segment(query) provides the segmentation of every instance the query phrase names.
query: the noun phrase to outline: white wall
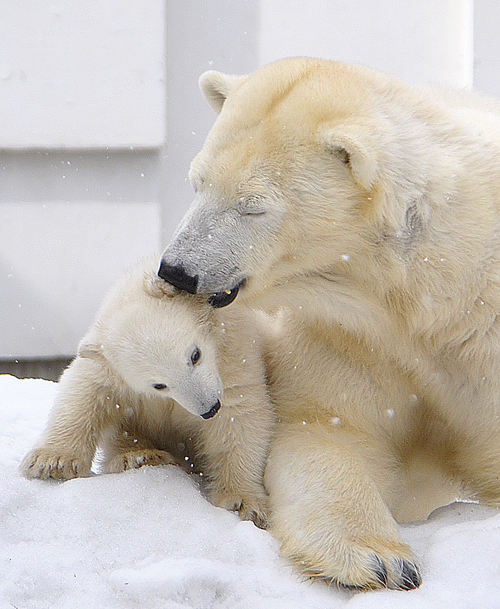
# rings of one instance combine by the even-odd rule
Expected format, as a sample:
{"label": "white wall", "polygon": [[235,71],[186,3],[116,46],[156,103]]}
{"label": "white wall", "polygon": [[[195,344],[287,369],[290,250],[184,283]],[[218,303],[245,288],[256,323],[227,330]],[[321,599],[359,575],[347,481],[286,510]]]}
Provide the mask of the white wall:
{"label": "white wall", "polygon": [[496,97],[500,99],[500,37],[499,33],[500,19],[500,2],[496,0],[475,0],[474,5],[474,87],[477,91]]}
{"label": "white wall", "polygon": [[215,114],[202,97],[197,84],[200,74],[207,70],[214,69],[230,73],[246,73],[257,69],[259,62],[258,36],[260,29],[260,3],[256,1],[220,0],[176,0],[167,2],[166,56],[167,60],[167,135],[164,162],[164,180],[163,237],[165,244],[184,214],[192,198],[192,191],[187,181],[187,174],[191,160],[201,148],[205,138],[215,118]]}
{"label": "white wall", "polygon": [[362,63],[417,83],[435,81],[461,87],[470,85],[472,81],[472,0],[416,0],[409,2],[398,0],[369,1],[365,0],[334,1],[319,0],[266,0],[261,3],[260,62],[266,63],[287,55],[315,56],[353,63]]}
{"label": "white wall", "polygon": [[118,272],[149,251],[157,249],[160,243],[159,163],[154,151],[130,153],[87,151],[72,152],[39,152],[0,154],[1,160],[0,247],[0,355],[4,358],[30,358],[57,357],[73,354],[79,339],[86,330],[107,288]]}
{"label": "white wall", "polygon": [[89,325],[105,291],[119,271],[147,252],[160,248],[161,208],[161,154],[165,139],[166,119],[165,58],[165,0],[81,0],[41,2],[34,0],[3,2],[0,23],[1,52],[0,57],[0,359],[58,357],[74,354],[78,341]]}
{"label": "white wall", "polygon": [[366,64],[414,82],[436,81],[458,86],[470,86],[474,81],[482,92],[500,96],[499,2],[495,0],[356,0],[198,0],[66,0],[19,0],[2,5],[0,71],[0,359],[71,356],[96,310],[104,292],[121,269],[145,253],[165,245],[193,197],[186,179],[189,163],[201,147],[215,116],[198,91],[197,78],[207,68],[242,74],[283,56],[308,55]]}
{"label": "white wall", "polygon": [[0,148],[100,148],[157,147],[163,145],[165,126],[164,1],[148,0],[141,2],[134,0],[55,0],[48,2],[33,0],[18,0],[1,4],[0,37],[2,43],[0,82]]}

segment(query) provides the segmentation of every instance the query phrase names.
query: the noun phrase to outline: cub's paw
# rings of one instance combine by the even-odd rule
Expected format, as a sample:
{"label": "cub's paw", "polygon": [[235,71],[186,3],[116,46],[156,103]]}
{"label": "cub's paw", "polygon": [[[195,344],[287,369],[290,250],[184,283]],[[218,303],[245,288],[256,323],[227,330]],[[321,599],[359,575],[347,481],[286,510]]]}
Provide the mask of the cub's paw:
{"label": "cub's paw", "polygon": [[104,464],[103,469],[105,473],[119,473],[127,470],[140,468],[144,466],[157,466],[177,464],[172,455],[166,451],[151,449],[140,449],[138,450],[125,452],[116,455],[110,460]]}
{"label": "cub's paw", "polygon": [[91,467],[91,461],[77,457],[73,454],[70,454],[50,448],[42,448],[36,449],[27,454],[20,466],[20,470],[23,475],[28,478],[67,480],[79,477],[89,476]]}
{"label": "cub's paw", "polygon": [[422,581],[417,561],[407,546],[401,543],[395,543],[384,548],[381,544],[374,544],[377,549],[361,546],[337,546],[337,552],[331,556],[324,555],[320,558],[316,556],[308,555],[302,551],[291,554],[286,546],[282,546],[282,551],[305,576],[323,579],[342,587],[361,589],[387,588],[401,590],[409,590],[419,587]]}
{"label": "cub's paw", "polygon": [[242,520],[252,520],[256,526],[263,529],[267,528],[268,517],[267,519],[268,505],[267,496],[263,491],[256,494],[219,491],[211,491],[208,496],[210,502],[214,505],[228,510],[237,512]]}

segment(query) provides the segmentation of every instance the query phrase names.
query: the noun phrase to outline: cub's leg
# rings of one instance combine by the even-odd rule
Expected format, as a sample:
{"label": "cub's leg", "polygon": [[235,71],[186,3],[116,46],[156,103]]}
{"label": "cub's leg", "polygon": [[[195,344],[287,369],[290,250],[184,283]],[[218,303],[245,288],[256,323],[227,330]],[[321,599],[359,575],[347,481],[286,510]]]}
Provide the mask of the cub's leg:
{"label": "cub's leg", "polygon": [[265,482],[269,495],[271,515],[271,531],[282,544],[282,553],[306,575],[320,578],[346,586],[367,588],[388,587],[398,589],[416,588],[421,582],[416,560],[408,546],[400,540],[397,527],[381,495],[379,487],[388,492],[396,479],[390,456],[385,453],[383,446],[374,447],[372,438],[368,438],[353,430],[330,430],[318,423],[278,424],[271,446],[265,474]]}
{"label": "cub's leg", "polygon": [[60,381],[58,393],[45,430],[37,445],[26,456],[20,466],[21,472],[29,478],[56,479],[68,479],[89,475],[96,448],[103,428],[110,423],[117,400],[111,388],[107,385],[101,365],[88,358],[77,357],[64,373]]}
{"label": "cub's leg", "polygon": [[203,473],[207,483],[208,497],[213,504],[226,509],[238,511],[241,518],[253,521],[263,529],[267,522],[267,494],[263,485],[263,476],[270,440],[274,425],[274,416],[265,387],[261,387],[236,387],[225,391],[223,404],[218,414],[212,419],[200,423],[201,450],[204,455]]}
{"label": "cub's leg", "polygon": [[156,466],[173,464],[177,464],[176,460],[169,452],[157,448],[153,442],[142,433],[130,422],[130,424],[122,423],[115,428],[108,434],[103,443],[104,458],[101,465],[103,473],[119,473],[131,469],[135,469],[144,466]]}

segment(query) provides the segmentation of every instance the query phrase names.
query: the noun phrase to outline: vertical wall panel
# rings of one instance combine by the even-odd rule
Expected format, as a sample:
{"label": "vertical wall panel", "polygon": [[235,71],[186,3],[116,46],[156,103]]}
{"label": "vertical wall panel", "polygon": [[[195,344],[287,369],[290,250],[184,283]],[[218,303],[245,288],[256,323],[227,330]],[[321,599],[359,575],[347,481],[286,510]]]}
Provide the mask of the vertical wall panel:
{"label": "vertical wall panel", "polygon": [[494,96],[500,99],[500,2],[496,0],[474,0],[474,88],[478,91],[488,95]]}
{"label": "vertical wall panel", "polygon": [[201,148],[207,133],[216,118],[216,114],[208,105],[198,87],[198,78],[204,71],[212,69],[230,73],[248,73],[258,68],[259,12],[260,2],[227,0],[174,0],[167,3],[167,138],[164,160],[164,192],[163,239],[166,244],[192,199],[193,193],[187,181],[187,176],[191,160]]}
{"label": "vertical wall panel", "polygon": [[111,281],[124,269],[145,254],[144,244],[159,241],[158,204],[153,202],[130,202],[125,205],[115,202],[89,202],[69,205],[65,202],[32,203],[28,201],[1,209],[3,235],[0,244],[0,357],[5,359],[57,357],[70,356],[75,353],[79,340],[87,330]]}
{"label": "vertical wall panel", "polygon": [[0,68],[0,359],[52,358],[73,355],[79,340],[94,316],[106,288],[125,267],[145,253],[159,249],[161,221],[160,152],[164,144],[166,127],[165,50],[165,0],[91,0],[16,1],[3,3],[0,24],[1,49]]}
{"label": "vertical wall panel", "polygon": [[149,0],[142,2],[131,0],[55,0],[47,3],[34,0],[17,0],[2,3],[0,30],[2,49],[0,60],[0,148],[11,148],[154,147],[163,144],[165,117],[164,32],[164,0]]}
{"label": "vertical wall panel", "polygon": [[40,152],[0,152],[0,359],[71,356],[95,314],[105,291],[124,268],[147,253],[160,249],[160,166],[157,154],[153,151],[112,153],[108,152]]}
{"label": "vertical wall panel", "polygon": [[307,55],[365,64],[417,83],[433,81],[461,87],[471,85],[471,30],[472,0],[419,0],[415,2],[403,2],[399,0],[368,1],[364,0],[308,0],[264,0],[261,5],[260,62],[266,63],[283,56]]}

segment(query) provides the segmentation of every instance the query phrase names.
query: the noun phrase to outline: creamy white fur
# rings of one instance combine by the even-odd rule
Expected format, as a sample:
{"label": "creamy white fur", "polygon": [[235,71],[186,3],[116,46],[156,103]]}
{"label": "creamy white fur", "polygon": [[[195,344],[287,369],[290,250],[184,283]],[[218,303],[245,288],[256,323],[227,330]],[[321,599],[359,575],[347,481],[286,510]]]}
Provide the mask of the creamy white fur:
{"label": "creamy white fur", "polygon": [[[144,465],[177,463],[192,471],[202,472],[210,500],[220,507],[239,510],[241,516],[265,524],[267,497],[261,482],[274,419],[266,387],[259,322],[255,315],[244,307],[236,306],[230,309],[212,310],[206,303],[206,298],[175,293],[170,287],[154,275],[157,260],[143,262],[121,278],[106,297],[93,325],[80,343],[79,354],[62,376],[59,391],[46,429],[39,443],[24,459],[21,469],[29,477],[65,479],[88,475],[98,445],[104,449],[103,471],[113,473]],[[205,421],[201,417],[219,397],[222,405],[217,415]],[[194,366],[189,357],[196,346],[202,354]],[[152,385],[167,384],[165,389],[155,390]]]}
{"label": "creamy white fur", "polygon": [[[286,59],[265,67],[250,76],[235,78],[211,72],[201,76],[201,87],[219,115],[190,171],[197,195],[189,214],[163,255],[164,264],[178,265],[199,278],[198,291],[221,291],[247,280],[238,299],[271,312],[283,308],[279,329],[272,337],[268,355],[270,391],[280,419],[265,476],[273,512],[271,529],[282,543],[283,553],[305,573],[356,586],[414,587],[419,581],[415,557],[400,541],[395,521],[425,517],[432,508],[464,492],[494,507],[500,504],[500,111],[497,103],[470,94],[414,88],[367,68],[311,59]],[[261,214],[247,214],[241,202],[258,200]]]}

